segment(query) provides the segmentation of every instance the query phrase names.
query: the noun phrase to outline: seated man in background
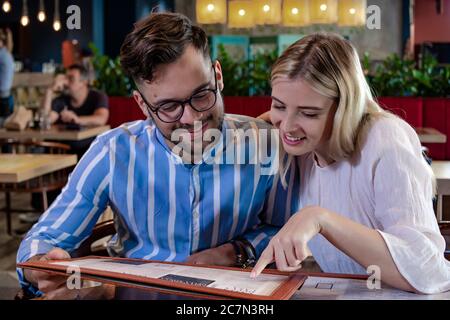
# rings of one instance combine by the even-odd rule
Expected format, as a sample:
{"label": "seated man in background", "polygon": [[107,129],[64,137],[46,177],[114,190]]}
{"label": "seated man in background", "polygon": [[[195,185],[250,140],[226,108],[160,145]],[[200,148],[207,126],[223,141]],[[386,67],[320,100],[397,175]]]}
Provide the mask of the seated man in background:
{"label": "seated man in background", "polygon": [[[48,116],[51,124],[67,124],[67,129],[76,129],[80,126],[97,126],[106,125],[109,117],[108,98],[106,94],[102,92],[89,87],[89,72],[84,66],[75,64],[67,68],[66,73],[57,75],[54,80],[52,85],[48,88],[45,94],[42,107],[44,111]],[[70,153],[75,153],[80,160],[96,137],[75,141],[63,141],[63,143],[69,145],[71,149]],[[35,223],[41,214],[28,213],[19,215],[20,221],[26,223]],[[40,194],[33,193],[31,203],[34,208],[39,211],[43,210],[42,200]],[[48,199],[50,205],[61,191],[59,190],[48,192]],[[15,230],[20,234],[24,230]]]}
{"label": "seated man in background", "polygon": [[[68,124],[79,126],[99,126],[107,124],[109,116],[108,101],[108,96],[104,93],[89,87],[89,74],[85,67],[81,65],[71,65],[67,70],[65,75],[59,74],[55,79],[53,83],[47,90],[44,99],[43,108],[49,115],[51,123]],[[80,159],[95,138],[90,138],[79,141],[74,141],[64,142],[70,145],[73,151]]]}

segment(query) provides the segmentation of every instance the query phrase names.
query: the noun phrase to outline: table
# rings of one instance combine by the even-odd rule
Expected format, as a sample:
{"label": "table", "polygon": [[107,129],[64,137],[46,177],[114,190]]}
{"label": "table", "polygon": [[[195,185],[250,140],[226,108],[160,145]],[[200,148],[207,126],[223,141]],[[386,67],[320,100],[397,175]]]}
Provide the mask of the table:
{"label": "table", "polygon": [[21,131],[12,131],[4,129],[0,129],[0,139],[13,139],[24,140],[28,139],[41,140],[68,141],[78,141],[94,137],[107,131],[111,129],[109,125],[82,128],[81,130],[67,130],[62,127],[57,125],[53,125],[50,130],[42,130],[28,129]]}
{"label": "table", "polygon": [[66,168],[76,165],[78,156],[69,154],[62,155],[44,154],[0,154],[0,183],[20,183],[40,176]]}
{"label": "table", "polygon": [[446,135],[433,128],[415,128],[415,130],[419,137],[419,140],[423,143],[446,143]]}
{"label": "table", "polygon": [[[367,285],[367,276],[361,275],[349,275],[309,272],[301,272],[309,277],[290,300],[393,300],[450,300],[450,291],[438,294],[430,295],[415,294],[392,288],[382,283],[380,289],[370,289]],[[206,299],[201,296],[189,296],[166,292],[165,293],[157,291],[155,289],[132,287],[125,285],[116,285],[115,295],[112,300],[197,300],[201,301]],[[82,299],[80,300],[89,299],[90,300],[103,299],[102,290],[100,287],[92,287],[67,293],[67,295],[60,297],[63,300]]]}
{"label": "table", "polygon": [[[4,210],[6,212],[7,224],[7,233],[12,236],[11,215],[11,203],[10,192],[11,188],[16,192],[20,192],[20,188],[26,192],[30,191],[28,186],[21,188],[20,187],[21,182],[27,182],[35,178],[41,177],[54,172],[76,165],[78,156],[71,154],[0,154],[0,184],[1,182],[0,189],[1,190],[6,192],[6,206]],[[19,185],[19,189],[15,188]]]}

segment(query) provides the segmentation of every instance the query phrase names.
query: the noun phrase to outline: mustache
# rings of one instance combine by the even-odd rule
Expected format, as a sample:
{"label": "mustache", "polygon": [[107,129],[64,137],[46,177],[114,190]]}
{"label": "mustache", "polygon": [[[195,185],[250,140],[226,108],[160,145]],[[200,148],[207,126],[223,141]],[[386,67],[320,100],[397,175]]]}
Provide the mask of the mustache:
{"label": "mustache", "polygon": [[[194,125],[187,124],[185,125],[180,125],[173,129],[184,129],[190,131],[192,131],[194,129]],[[206,122],[213,120],[213,115],[211,115],[206,118],[207,119],[196,120],[202,122],[202,125],[205,121]]]}

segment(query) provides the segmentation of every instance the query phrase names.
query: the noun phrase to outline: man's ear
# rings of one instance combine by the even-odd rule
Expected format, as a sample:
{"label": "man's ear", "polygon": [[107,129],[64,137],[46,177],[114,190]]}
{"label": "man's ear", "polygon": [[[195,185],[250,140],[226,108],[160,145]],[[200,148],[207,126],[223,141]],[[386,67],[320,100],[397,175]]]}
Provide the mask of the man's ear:
{"label": "man's ear", "polygon": [[142,98],[140,93],[136,90],[134,90],[133,93],[133,97],[136,102],[143,113],[147,118],[152,118],[150,114],[149,113],[148,108],[147,108],[145,103]]}
{"label": "man's ear", "polygon": [[221,64],[220,63],[217,59],[214,63],[214,67],[216,72],[218,87],[220,91],[223,91],[224,87],[223,77]]}

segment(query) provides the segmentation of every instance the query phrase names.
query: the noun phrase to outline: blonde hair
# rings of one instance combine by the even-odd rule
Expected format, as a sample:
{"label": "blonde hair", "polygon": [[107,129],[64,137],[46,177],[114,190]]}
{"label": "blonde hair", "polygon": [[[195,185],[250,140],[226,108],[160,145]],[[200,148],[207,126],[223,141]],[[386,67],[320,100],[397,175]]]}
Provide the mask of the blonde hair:
{"label": "blonde hair", "polygon": [[[290,79],[301,79],[305,81],[317,92],[335,101],[336,107],[331,135],[327,143],[328,156],[336,161],[351,157],[358,148],[359,139],[366,124],[372,119],[385,116],[390,117],[396,116],[382,109],[374,99],[372,93],[364,75],[357,52],[353,45],[339,35],[330,33],[315,33],[302,38],[293,44],[278,58],[272,69],[271,78],[272,82],[279,77],[286,77]],[[285,160],[280,162],[280,169],[282,182],[286,187],[286,174],[293,159],[293,155],[288,155],[283,151],[280,156]],[[435,189],[435,180],[433,174],[433,189]],[[431,168],[427,168],[431,173]]]}
{"label": "blonde hair", "polygon": [[291,79],[301,79],[305,81],[315,90],[328,98],[335,100],[337,108],[334,117],[332,132],[328,144],[329,156],[335,161],[350,157],[356,149],[358,134],[364,122],[373,115],[388,114],[374,100],[369,86],[365,78],[356,49],[350,43],[339,35],[327,33],[317,33],[306,36],[294,43],[281,55],[272,68],[271,81],[279,77],[287,77]]}

